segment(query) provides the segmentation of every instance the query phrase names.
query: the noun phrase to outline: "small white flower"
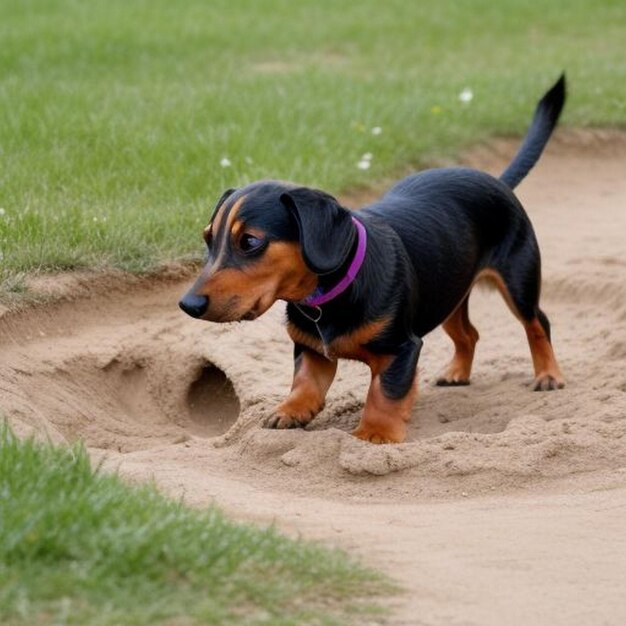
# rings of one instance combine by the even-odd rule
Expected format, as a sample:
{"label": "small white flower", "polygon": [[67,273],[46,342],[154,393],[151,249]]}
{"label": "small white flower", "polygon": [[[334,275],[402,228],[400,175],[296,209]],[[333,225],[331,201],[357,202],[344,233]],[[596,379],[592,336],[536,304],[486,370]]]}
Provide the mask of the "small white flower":
{"label": "small white flower", "polygon": [[5,209],[1,207],[0,208],[0,217],[4,216],[5,214]]}
{"label": "small white flower", "polygon": [[465,104],[470,103],[473,98],[474,95],[471,89],[466,87],[460,93],[458,97],[461,102]]}
{"label": "small white flower", "polygon": [[362,155],[361,160],[366,161],[371,161],[373,157],[373,155],[371,152],[367,152]]}
{"label": "small white flower", "polygon": [[227,157],[223,157],[220,161],[220,166],[224,168],[230,167],[231,166],[231,162]]}
{"label": "small white flower", "polygon": [[364,160],[362,159],[357,163],[357,167],[361,170],[366,170],[370,168],[371,162],[368,160]]}
{"label": "small white flower", "polygon": [[98,222],[98,220],[97,216],[93,216],[93,222]]}
{"label": "small white flower", "polygon": [[371,134],[375,136],[379,135],[382,133],[382,129],[380,126],[376,126],[371,129]]}

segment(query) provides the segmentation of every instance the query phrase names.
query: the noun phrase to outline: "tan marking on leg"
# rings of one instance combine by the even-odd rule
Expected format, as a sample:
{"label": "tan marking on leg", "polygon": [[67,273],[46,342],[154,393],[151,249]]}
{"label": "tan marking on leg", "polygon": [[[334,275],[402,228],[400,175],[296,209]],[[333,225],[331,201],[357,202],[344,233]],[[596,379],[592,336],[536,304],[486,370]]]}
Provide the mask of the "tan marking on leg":
{"label": "tan marking on leg", "polygon": [[480,273],[477,279],[484,278],[492,281],[498,289],[511,311],[524,327],[527,335],[535,372],[534,390],[552,390],[564,387],[564,380],[554,354],[552,346],[537,316],[529,321],[524,319],[517,308],[512,298],[504,280],[498,272],[492,269],[486,269]]}
{"label": "tan marking on leg", "polygon": [[334,378],[338,362],[329,360],[314,352],[306,350],[302,353],[294,375],[291,393],[277,408],[275,412],[266,422],[266,427],[282,429],[306,425],[322,410],[328,390]]}
{"label": "tan marking on leg", "polygon": [[478,332],[469,320],[468,311],[468,297],[466,297],[461,304],[442,325],[443,329],[451,338],[455,347],[455,353],[444,374],[437,381],[437,385],[460,385],[469,384],[470,377],[476,343],[479,338]]}
{"label": "tan marking on leg", "polygon": [[381,378],[382,374],[394,358],[389,356],[371,363],[372,378],[367,397],[363,415],[359,424],[352,434],[358,438],[375,444],[394,443],[402,443],[406,437],[406,425],[410,421],[411,411],[417,395],[417,377],[413,382],[411,388],[405,397],[397,400],[388,398],[384,395]]}
{"label": "tan marking on leg", "polygon": [[564,381],[557,362],[550,342],[538,318],[532,320],[524,324],[529,344],[535,372],[534,390],[539,391],[543,391],[552,390],[564,387]]}

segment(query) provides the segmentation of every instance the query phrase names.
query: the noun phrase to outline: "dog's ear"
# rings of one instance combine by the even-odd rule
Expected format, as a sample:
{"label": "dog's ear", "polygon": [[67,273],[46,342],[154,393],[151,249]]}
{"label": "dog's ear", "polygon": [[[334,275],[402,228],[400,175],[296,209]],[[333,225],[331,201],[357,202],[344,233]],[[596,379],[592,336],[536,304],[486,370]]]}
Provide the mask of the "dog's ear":
{"label": "dog's ear", "polygon": [[219,199],[212,211],[210,215],[209,222],[213,220],[217,212],[221,206],[229,196],[233,194],[237,190],[232,188],[225,191]]}
{"label": "dog's ear", "polygon": [[328,274],[338,269],[345,261],[353,245],[356,235],[356,230],[352,221],[350,211],[340,206],[336,199],[321,191],[302,187],[290,190],[280,196],[280,200],[289,210],[295,219],[298,227],[303,258],[310,270],[319,275]]}

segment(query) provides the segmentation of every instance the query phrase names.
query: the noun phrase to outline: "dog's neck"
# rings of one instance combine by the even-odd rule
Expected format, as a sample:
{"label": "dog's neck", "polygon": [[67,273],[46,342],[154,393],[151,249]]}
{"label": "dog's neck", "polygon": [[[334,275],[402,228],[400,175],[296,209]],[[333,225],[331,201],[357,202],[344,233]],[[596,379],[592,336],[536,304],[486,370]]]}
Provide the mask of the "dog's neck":
{"label": "dog's neck", "polygon": [[[389,309],[389,297],[395,301],[399,296],[402,300],[391,304],[392,310],[398,307],[408,306],[414,296],[411,288],[399,290],[394,288],[401,276],[413,276],[413,271],[408,262],[399,237],[385,225],[370,220],[364,216],[362,220],[367,228],[367,252],[357,277],[346,290],[334,299],[318,307],[307,307],[295,302],[289,302],[287,308],[287,319],[303,331],[326,342],[331,342],[334,337],[346,334],[366,323],[375,321],[370,312],[385,308]],[[335,272],[324,277],[324,287],[329,288],[344,274],[354,255],[353,249],[342,267]],[[387,301],[387,307],[382,307],[382,301]]]}
{"label": "dog's neck", "polygon": [[335,299],[347,290],[357,277],[365,259],[367,248],[367,231],[361,222],[354,217],[352,218],[357,234],[356,238],[351,250],[342,266],[329,275],[318,278],[318,286],[316,290],[298,304],[311,308],[319,307]]}

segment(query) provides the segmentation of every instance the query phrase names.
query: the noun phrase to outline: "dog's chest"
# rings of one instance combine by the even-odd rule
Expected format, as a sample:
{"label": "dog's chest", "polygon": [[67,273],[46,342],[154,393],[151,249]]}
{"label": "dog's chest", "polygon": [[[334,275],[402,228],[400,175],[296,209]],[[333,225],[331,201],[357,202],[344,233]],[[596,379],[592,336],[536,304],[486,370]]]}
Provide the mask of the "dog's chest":
{"label": "dog's chest", "polygon": [[293,342],[304,346],[331,359],[343,358],[362,361],[368,363],[372,357],[372,353],[366,346],[384,331],[389,320],[384,319],[367,323],[348,333],[335,338],[327,344],[322,340],[321,334],[316,337],[302,330],[291,322],[287,323],[287,330]]}

